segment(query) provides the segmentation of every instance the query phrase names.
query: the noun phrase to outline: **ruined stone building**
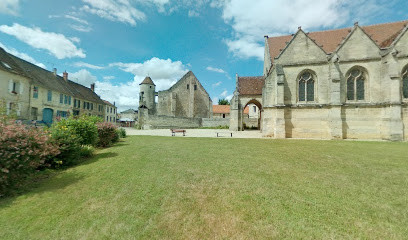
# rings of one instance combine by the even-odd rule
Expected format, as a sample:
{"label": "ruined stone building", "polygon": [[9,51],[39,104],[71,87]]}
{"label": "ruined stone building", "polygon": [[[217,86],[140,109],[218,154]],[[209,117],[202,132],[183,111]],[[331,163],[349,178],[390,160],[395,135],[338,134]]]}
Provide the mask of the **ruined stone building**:
{"label": "ruined stone building", "polygon": [[408,44],[407,21],[366,26],[359,26],[357,22],[353,27],[348,28],[306,33],[300,27],[294,35],[271,37],[265,37],[264,72],[260,77],[236,77],[237,84],[231,104],[231,113],[230,130],[242,130],[242,112],[246,105],[253,103],[261,110],[261,130],[264,136],[270,136],[276,138],[313,138],[336,139],[373,139],[408,140]]}
{"label": "ruined stone building", "polygon": [[212,101],[207,92],[193,73],[194,72],[189,71],[177,82],[170,88],[168,90],[156,92],[153,80],[149,77],[145,78],[140,85],[139,110],[139,122],[141,122],[143,128],[156,128],[179,127],[188,128],[201,126],[201,118],[212,118]]}

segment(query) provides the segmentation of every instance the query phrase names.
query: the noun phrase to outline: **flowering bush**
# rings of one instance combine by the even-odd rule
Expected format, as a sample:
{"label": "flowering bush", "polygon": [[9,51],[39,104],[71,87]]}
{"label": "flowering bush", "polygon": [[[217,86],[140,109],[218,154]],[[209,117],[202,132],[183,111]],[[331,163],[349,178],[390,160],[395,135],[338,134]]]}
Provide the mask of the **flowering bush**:
{"label": "flowering bush", "polygon": [[106,147],[110,146],[113,143],[118,141],[119,139],[119,135],[117,131],[117,127],[111,123],[105,122],[101,122],[103,123],[97,123],[98,133],[99,137],[98,146],[102,147]]}
{"label": "flowering bush", "polygon": [[82,138],[76,134],[75,130],[70,126],[66,125],[66,121],[61,121],[51,126],[50,131],[53,143],[58,146],[60,153],[51,161],[49,163],[52,167],[67,166],[72,165],[79,161],[80,157],[81,146],[81,142]]}
{"label": "flowering bush", "polygon": [[97,143],[98,139],[98,130],[96,124],[97,122],[101,122],[101,118],[94,116],[88,116],[84,115],[76,119],[74,118],[64,119],[62,120],[57,124],[66,126],[72,129],[78,137],[80,137],[79,143],[82,145],[94,145]]}
{"label": "flowering bush", "polygon": [[4,119],[0,119],[0,196],[4,194],[7,190],[20,184],[24,178],[26,176],[34,172],[38,168],[45,165],[47,160],[52,158],[60,153],[57,146],[51,143],[48,133],[42,129],[33,128],[17,124],[13,121],[5,121]]}

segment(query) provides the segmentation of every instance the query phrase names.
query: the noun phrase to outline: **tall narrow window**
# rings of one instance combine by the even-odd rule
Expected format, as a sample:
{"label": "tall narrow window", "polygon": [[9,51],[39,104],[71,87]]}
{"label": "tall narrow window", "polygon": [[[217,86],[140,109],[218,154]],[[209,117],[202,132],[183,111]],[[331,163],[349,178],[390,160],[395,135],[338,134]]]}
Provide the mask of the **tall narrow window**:
{"label": "tall narrow window", "polygon": [[347,100],[364,100],[365,98],[365,75],[363,71],[361,69],[357,68],[353,68],[347,75]]}
{"label": "tall narrow window", "polygon": [[403,98],[408,98],[408,66],[407,68],[406,66],[405,71],[404,70],[402,76],[403,84],[402,83],[403,90]]}
{"label": "tall narrow window", "polygon": [[52,91],[50,90],[48,90],[47,95],[47,101],[52,101]]}
{"label": "tall narrow window", "polygon": [[33,88],[33,98],[39,99],[38,98],[38,88],[39,87],[35,86]]}
{"label": "tall narrow window", "polygon": [[60,104],[63,104],[63,94],[60,94]]}
{"label": "tall narrow window", "polygon": [[306,71],[308,72],[304,72],[300,77],[298,81],[298,88],[299,86],[298,93],[298,100],[301,102],[305,101],[309,102],[310,101],[314,101],[314,81],[313,76],[310,72]]}

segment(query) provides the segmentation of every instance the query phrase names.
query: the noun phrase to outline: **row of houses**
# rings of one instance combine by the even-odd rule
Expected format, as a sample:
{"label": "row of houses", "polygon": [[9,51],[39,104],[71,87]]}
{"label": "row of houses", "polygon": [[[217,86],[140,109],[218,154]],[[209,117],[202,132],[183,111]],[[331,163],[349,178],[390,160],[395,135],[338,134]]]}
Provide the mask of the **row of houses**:
{"label": "row of houses", "polygon": [[115,105],[101,99],[95,92],[95,84],[91,84],[89,88],[69,80],[67,72],[64,72],[62,77],[57,74],[57,70],[49,71],[15,56],[0,48],[0,102],[7,115],[15,114],[19,120],[33,120],[42,121],[49,124],[59,118],[65,118],[71,116],[91,115],[101,117],[107,122],[116,122],[117,109]]}

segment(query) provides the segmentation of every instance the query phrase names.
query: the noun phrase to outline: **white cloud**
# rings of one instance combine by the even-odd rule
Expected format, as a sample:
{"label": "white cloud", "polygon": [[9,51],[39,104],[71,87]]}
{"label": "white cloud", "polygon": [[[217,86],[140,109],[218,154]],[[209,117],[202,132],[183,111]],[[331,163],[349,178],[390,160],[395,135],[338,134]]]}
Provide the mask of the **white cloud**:
{"label": "white cloud", "polygon": [[0,3],[0,13],[3,13],[13,15],[17,15],[18,13],[20,0],[1,0]]}
{"label": "white cloud", "polygon": [[104,67],[95,65],[83,62],[77,62],[73,64],[76,67],[81,67],[79,68],[83,67],[92,69],[99,70],[106,68]]}
{"label": "white cloud", "polygon": [[191,17],[198,17],[200,15],[197,11],[193,10],[189,10],[188,12],[188,16]]}
{"label": "white cloud", "polygon": [[141,11],[137,9],[132,5],[130,0],[122,0],[118,1],[112,0],[82,0],[86,5],[82,6],[80,10],[93,14],[98,15],[99,17],[107,19],[111,21],[115,21],[129,24],[135,26],[138,21],[143,21],[146,19],[146,15]]}
{"label": "white cloud", "polygon": [[216,73],[221,73],[225,74],[226,73],[223,69],[211,67],[212,66],[208,66],[206,69],[209,71],[218,72]]}
{"label": "white cloud", "polygon": [[223,83],[220,81],[219,82],[212,84],[213,89],[214,88],[219,86]]}
{"label": "white cloud", "polygon": [[64,18],[72,20],[76,24],[68,24],[68,26],[77,31],[84,32],[88,32],[92,31],[92,27],[90,26],[89,22],[85,20],[69,14],[64,14],[66,15],[50,15],[47,17],[52,18]]}
{"label": "white cloud", "polygon": [[14,36],[18,39],[35,48],[39,49],[43,49],[48,51],[57,58],[60,59],[76,57],[85,58],[86,56],[83,50],[78,47],[74,44],[79,42],[79,38],[68,38],[61,34],[50,32],[43,32],[40,28],[36,27],[31,28],[20,25],[20,24],[15,23],[11,26],[3,25],[0,26],[0,31],[7,34]]}
{"label": "white cloud", "polygon": [[105,76],[104,75],[103,80],[108,81],[115,79],[115,76]]}
{"label": "white cloud", "polygon": [[13,48],[9,48],[5,46],[5,45],[0,42],[0,47],[2,48],[7,52],[22,59],[38,66],[42,68],[46,69],[46,66],[44,64],[37,61],[33,58],[27,54],[26,53],[22,53]]}
{"label": "white cloud", "polygon": [[216,68],[209,66],[206,68],[206,70],[219,73],[224,74],[225,74],[225,75],[228,79],[232,79],[231,78],[228,73],[224,70],[220,68]]}
{"label": "white cloud", "polygon": [[229,95],[227,90],[225,90],[219,95],[219,99],[225,99],[229,101],[232,99],[233,95],[234,94],[231,94]]}
{"label": "white cloud", "polygon": [[291,1],[283,0],[260,0],[256,1],[238,0],[232,0],[228,1],[217,1],[212,3],[211,6],[223,8],[223,18],[227,24],[230,24],[234,31],[233,37],[225,41],[230,51],[236,56],[242,58],[249,58],[254,57],[260,60],[263,60],[263,35],[269,35],[273,36],[296,32],[298,26],[302,26],[304,30],[311,29],[332,28],[341,26],[356,19],[367,19],[375,17],[390,1],[378,0],[295,0]]}
{"label": "white cloud", "polygon": [[97,77],[93,75],[89,71],[85,69],[82,69],[77,72],[73,73],[69,73],[69,79],[73,81],[88,87],[93,83],[94,83],[97,81]]}

